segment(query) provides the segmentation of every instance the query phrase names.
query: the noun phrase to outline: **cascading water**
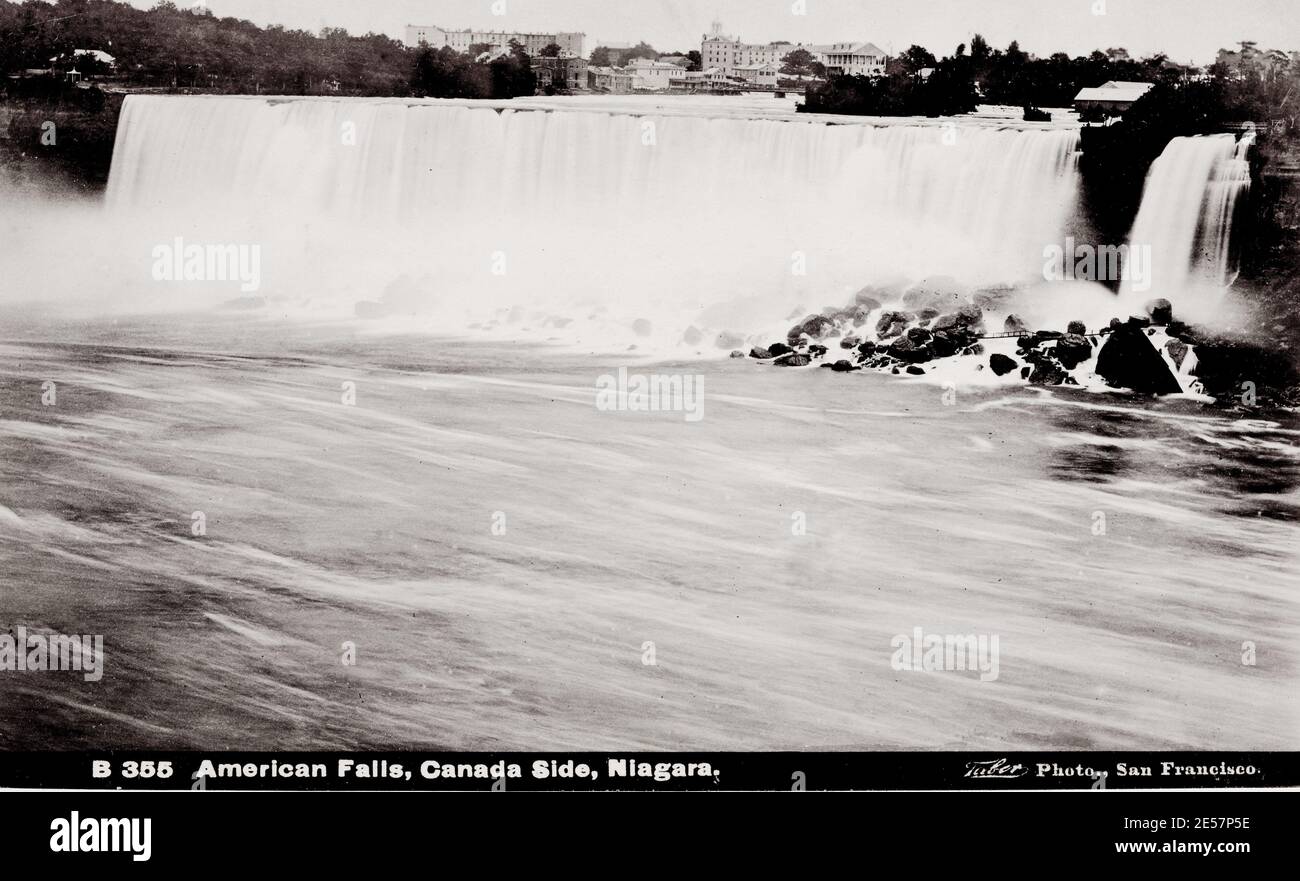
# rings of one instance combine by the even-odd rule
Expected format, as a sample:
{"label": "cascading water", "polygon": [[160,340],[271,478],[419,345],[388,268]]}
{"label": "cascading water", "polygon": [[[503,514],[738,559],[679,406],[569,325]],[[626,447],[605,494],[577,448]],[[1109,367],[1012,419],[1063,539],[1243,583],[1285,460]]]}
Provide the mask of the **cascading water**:
{"label": "cascading water", "polygon": [[[712,332],[766,332],[795,308],[827,306],[873,280],[950,275],[970,284],[1001,284],[1041,278],[1043,244],[1058,239],[1073,210],[1077,190],[1075,130],[1019,130],[999,125],[849,124],[725,117],[654,112],[646,115],[515,105],[499,108],[460,102],[130,96],[124,106],[108,193],[109,210],[158,241],[261,243],[265,294],[273,299],[350,312],[357,301],[387,300],[445,330],[483,321],[579,329],[589,320],[623,327],[642,317],[655,329],[648,343],[677,341],[690,325]],[[147,259],[148,235],[137,251]]]}
{"label": "cascading water", "polygon": [[1251,186],[1247,155],[1254,136],[1225,135],[1174,138],[1151,167],[1139,210],[1130,237],[1130,248],[1150,248],[1149,276],[1139,279],[1126,269],[1125,304],[1136,308],[1139,300],[1161,297],[1174,301],[1181,315],[1204,321],[1212,318],[1233,275],[1231,256],[1232,221],[1238,198]]}

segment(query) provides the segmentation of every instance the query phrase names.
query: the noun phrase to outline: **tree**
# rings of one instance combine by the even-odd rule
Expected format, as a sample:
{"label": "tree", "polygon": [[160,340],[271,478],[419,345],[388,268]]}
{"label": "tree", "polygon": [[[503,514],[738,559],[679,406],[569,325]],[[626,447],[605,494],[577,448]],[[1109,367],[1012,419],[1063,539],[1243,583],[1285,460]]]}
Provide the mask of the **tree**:
{"label": "tree", "polygon": [[790,75],[808,76],[812,75],[812,65],[818,62],[816,57],[806,49],[798,48],[789,53],[783,58],[780,73]]}
{"label": "tree", "polygon": [[550,43],[539,52],[540,57],[548,57],[552,58],[559,57],[562,53],[562,49],[557,43]]}
{"label": "tree", "polygon": [[691,71],[700,71],[702,68],[702,56],[699,50],[692,50],[687,53],[687,57],[690,61],[690,65],[688,69]]}
{"label": "tree", "polygon": [[589,60],[589,64],[594,67],[607,67],[612,66],[611,52],[609,48],[601,46],[595,48],[592,52]]}
{"label": "tree", "polygon": [[937,64],[937,59],[930,51],[918,45],[912,45],[899,56],[899,61],[904,72],[915,75],[925,68],[934,68]]}

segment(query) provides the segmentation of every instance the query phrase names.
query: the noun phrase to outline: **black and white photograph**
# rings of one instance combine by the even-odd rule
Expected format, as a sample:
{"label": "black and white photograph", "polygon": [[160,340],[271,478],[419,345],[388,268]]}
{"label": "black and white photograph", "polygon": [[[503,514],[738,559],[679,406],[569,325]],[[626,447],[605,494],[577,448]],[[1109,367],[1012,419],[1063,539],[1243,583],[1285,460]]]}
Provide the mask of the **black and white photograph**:
{"label": "black and white photograph", "polygon": [[[171,790],[153,822],[219,792],[355,791],[1068,791],[1300,789],[1300,8],[1288,0],[311,0],[0,0],[0,790]],[[1255,825],[1231,810],[1199,837],[1179,816],[1107,826],[1087,843],[1099,853],[1172,845],[1174,853],[1247,854]],[[123,831],[75,808],[40,819],[39,850],[150,859],[147,826]]]}

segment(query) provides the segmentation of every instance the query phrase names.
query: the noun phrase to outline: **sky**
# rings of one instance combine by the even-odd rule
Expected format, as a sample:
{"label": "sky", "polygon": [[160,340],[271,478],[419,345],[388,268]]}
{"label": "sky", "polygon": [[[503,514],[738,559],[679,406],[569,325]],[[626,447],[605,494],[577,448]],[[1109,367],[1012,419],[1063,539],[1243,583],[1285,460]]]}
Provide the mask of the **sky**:
{"label": "sky", "polygon": [[[695,50],[714,19],[722,21],[725,31],[748,42],[811,42],[871,41],[890,52],[899,53],[915,42],[942,56],[980,32],[994,47],[1003,48],[1015,38],[1025,50],[1041,56],[1064,50],[1072,55],[1122,46],[1138,57],[1161,51],[1179,62],[1209,63],[1218,49],[1245,40],[1256,40],[1261,47],[1300,51],[1300,0],[478,0],[201,0],[216,14],[314,31],[326,26],[346,28],[350,33],[383,32],[400,39],[407,24],[432,24],[444,27],[523,31],[582,31],[587,35],[587,52],[603,41],[649,42],[662,52]],[[146,9],[157,0],[129,0],[132,4]],[[194,0],[174,0],[180,7]]]}

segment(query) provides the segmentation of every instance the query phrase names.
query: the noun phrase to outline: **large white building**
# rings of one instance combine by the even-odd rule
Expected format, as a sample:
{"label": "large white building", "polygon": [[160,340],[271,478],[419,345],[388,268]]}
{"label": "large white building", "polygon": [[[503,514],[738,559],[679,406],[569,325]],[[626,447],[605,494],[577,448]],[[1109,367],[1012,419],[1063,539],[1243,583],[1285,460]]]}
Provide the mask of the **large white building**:
{"label": "large white building", "polygon": [[552,44],[558,45],[564,54],[573,57],[583,57],[585,34],[576,32],[560,32],[547,34],[497,31],[449,30],[434,26],[422,26],[408,25],[406,29],[406,45],[413,47],[427,46],[434,49],[448,47],[466,53],[472,46],[487,44],[494,50],[505,48],[513,41],[522,44],[529,55],[537,57],[543,49]]}
{"label": "large white building", "polygon": [[768,65],[780,68],[785,57],[797,49],[805,49],[818,61],[825,65],[830,73],[853,75],[885,75],[887,57],[885,52],[870,42],[850,42],[827,44],[796,44],[782,41],[764,44],[749,44],[723,33],[721,23],[715,21],[711,33],[703,36],[701,48],[703,68],[718,67],[728,76],[744,76],[749,71]]}
{"label": "large white building", "polygon": [[646,59],[637,59],[625,68],[630,73],[634,76],[633,87],[638,90],[665,91],[669,89],[672,80],[681,78],[684,71],[680,65]]}

